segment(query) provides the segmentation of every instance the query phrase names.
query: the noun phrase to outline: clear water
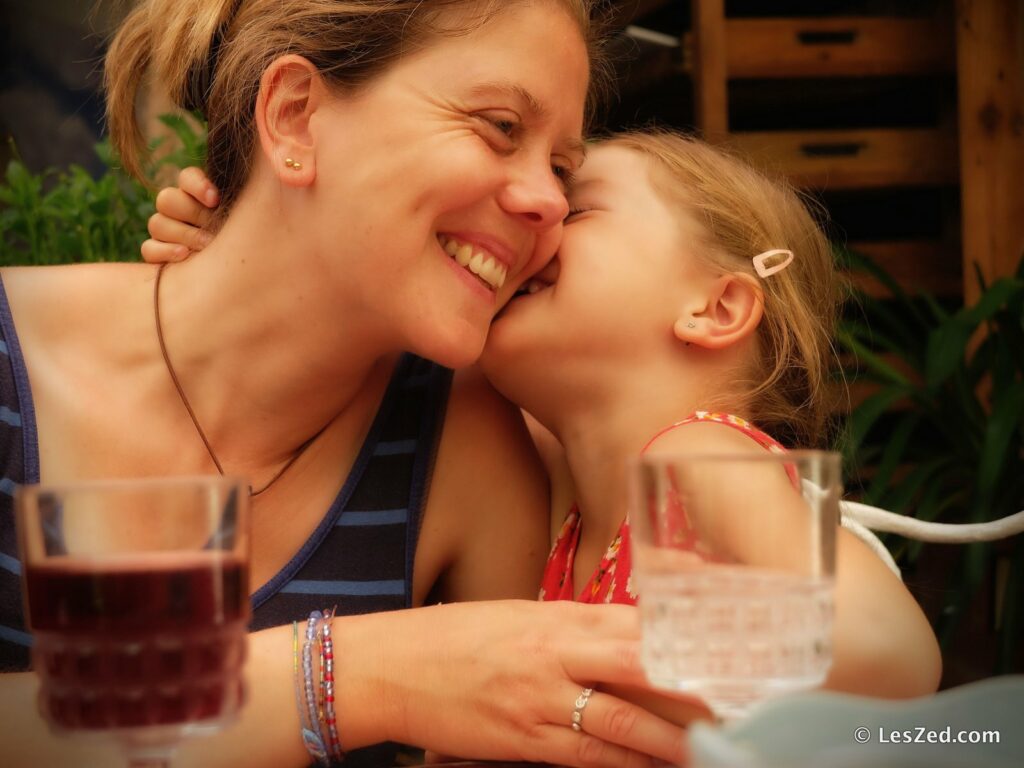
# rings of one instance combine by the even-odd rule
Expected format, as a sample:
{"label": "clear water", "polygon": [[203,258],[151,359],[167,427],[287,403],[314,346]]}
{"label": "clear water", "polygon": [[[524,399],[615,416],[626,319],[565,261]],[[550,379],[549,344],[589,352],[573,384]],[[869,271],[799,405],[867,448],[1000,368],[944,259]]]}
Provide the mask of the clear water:
{"label": "clear water", "polygon": [[715,566],[699,572],[643,575],[640,603],[643,620],[642,660],[649,680],[656,686],[700,695],[723,720],[739,716],[757,701],[791,691],[813,688],[823,682],[832,660],[833,584],[801,576],[745,567]]}

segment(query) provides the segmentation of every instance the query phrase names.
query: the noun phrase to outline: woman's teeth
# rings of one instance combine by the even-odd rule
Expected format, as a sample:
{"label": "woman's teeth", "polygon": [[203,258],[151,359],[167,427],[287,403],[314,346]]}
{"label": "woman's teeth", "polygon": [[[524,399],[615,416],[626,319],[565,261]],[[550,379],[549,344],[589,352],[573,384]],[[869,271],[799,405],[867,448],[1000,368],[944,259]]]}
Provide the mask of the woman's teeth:
{"label": "woman's teeth", "polygon": [[462,243],[447,235],[439,235],[439,242],[446,253],[452,257],[455,262],[478,277],[494,290],[498,290],[504,285],[508,272],[507,267],[484,251],[476,250],[471,244]]}

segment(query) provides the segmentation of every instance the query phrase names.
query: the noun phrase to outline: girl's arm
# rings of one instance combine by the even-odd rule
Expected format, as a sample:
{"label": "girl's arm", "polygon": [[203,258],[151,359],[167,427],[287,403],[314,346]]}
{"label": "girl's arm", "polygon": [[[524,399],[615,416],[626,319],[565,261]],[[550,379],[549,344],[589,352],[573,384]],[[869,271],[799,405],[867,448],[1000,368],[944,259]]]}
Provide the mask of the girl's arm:
{"label": "girl's arm", "polygon": [[[837,534],[833,663],[824,688],[886,698],[914,697],[931,693],[938,689],[941,672],[941,658],[937,640],[921,608],[898,577],[858,539],[843,528]],[[735,495],[733,518],[715,526],[741,561],[772,565],[771,560],[787,557],[780,546],[767,550],[744,523],[744,515],[765,513],[770,507],[758,503],[751,507],[750,500],[780,498],[792,489],[780,472],[766,476],[735,478],[723,486]],[[714,423],[694,423],[665,434],[654,445],[650,453],[763,453],[764,449],[736,430]]]}

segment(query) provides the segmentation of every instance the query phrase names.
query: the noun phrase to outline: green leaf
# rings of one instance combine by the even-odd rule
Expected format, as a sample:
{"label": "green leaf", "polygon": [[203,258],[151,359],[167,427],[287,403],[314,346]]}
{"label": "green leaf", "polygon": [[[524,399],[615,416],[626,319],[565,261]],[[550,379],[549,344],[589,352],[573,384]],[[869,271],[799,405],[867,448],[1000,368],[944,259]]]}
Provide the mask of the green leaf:
{"label": "green leaf", "polygon": [[867,397],[851,414],[848,421],[848,449],[856,452],[872,427],[891,405],[906,395],[906,387],[889,387]]}
{"label": "green leaf", "polygon": [[855,353],[859,361],[875,376],[880,380],[889,383],[896,384],[903,387],[909,387],[910,383],[908,379],[883,359],[870,350],[863,344],[843,329],[839,329],[837,333],[839,339],[843,346]]}
{"label": "green leaf", "polygon": [[976,325],[967,321],[962,316],[957,315],[947,321],[929,335],[927,342],[925,373],[926,386],[934,390],[949,378],[957,367],[966,365],[967,347]]}
{"label": "green leaf", "polygon": [[1020,473],[1022,469],[1019,463],[1019,456],[1008,455],[1008,447],[1024,416],[1024,382],[1018,388],[1009,390],[997,401],[993,403],[992,413],[987,425],[979,459],[977,489],[979,519],[990,519],[985,515],[991,515],[991,503],[995,495],[996,486],[1001,474],[1012,469]]}
{"label": "green leaf", "polygon": [[876,468],[876,473],[865,495],[865,502],[876,506],[881,504],[887,487],[896,469],[906,461],[906,452],[907,446],[914,432],[922,420],[922,416],[919,412],[911,411],[903,414],[898,421],[896,426],[888,436],[881,459]]}
{"label": "green leaf", "polygon": [[977,303],[961,312],[968,322],[977,325],[992,317],[999,309],[1007,305],[1014,297],[1024,290],[1024,281],[1014,278],[1001,278],[991,285],[979,298]]}

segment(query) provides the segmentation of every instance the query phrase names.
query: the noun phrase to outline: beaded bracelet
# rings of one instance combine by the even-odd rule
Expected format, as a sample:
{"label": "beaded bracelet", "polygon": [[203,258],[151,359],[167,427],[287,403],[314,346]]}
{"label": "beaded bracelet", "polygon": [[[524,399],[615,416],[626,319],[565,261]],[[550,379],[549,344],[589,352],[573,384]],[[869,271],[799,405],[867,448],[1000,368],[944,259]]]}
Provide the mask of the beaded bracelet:
{"label": "beaded bracelet", "polygon": [[[323,615],[318,611],[313,611],[308,618],[304,645],[302,651],[302,659],[305,700],[305,707],[299,705],[302,727],[303,743],[310,755],[322,765],[330,765],[326,748],[319,730],[319,726],[312,660],[312,647],[317,634],[317,626]],[[295,643],[297,655],[297,627],[295,633]]]}
{"label": "beaded bracelet", "polygon": [[345,754],[341,747],[338,733],[334,707],[333,642],[331,635],[331,621],[334,615],[334,611],[326,611],[321,626],[321,670],[323,697],[323,719],[327,726],[329,750],[332,760],[344,760]]}

